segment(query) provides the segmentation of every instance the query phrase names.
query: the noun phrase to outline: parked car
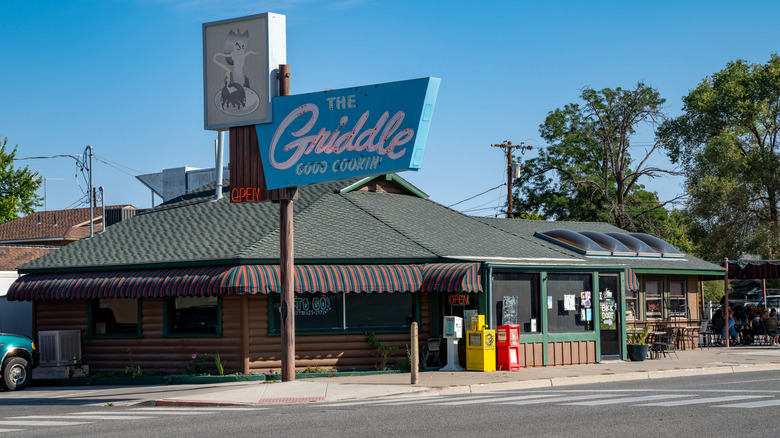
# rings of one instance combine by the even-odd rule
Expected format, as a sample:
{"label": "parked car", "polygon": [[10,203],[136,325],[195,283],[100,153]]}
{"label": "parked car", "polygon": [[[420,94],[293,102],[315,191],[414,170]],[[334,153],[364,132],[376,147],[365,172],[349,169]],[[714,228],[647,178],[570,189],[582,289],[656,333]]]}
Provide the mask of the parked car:
{"label": "parked car", "polygon": [[0,353],[2,353],[0,386],[5,390],[20,390],[26,388],[30,383],[32,379],[32,369],[38,366],[39,362],[40,356],[32,339],[26,336],[4,333],[0,333]]}

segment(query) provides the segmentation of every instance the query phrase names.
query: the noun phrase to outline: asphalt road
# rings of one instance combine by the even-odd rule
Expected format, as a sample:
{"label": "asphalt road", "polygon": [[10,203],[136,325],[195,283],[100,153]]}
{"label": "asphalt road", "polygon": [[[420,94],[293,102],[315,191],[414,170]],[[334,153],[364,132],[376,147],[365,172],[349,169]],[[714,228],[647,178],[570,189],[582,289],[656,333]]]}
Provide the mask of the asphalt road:
{"label": "asphalt road", "polygon": [[[91,398],[78,405],[71,396],[63,404],[54,399],[23,404],[0,404],[0,431],[5,436],[108,437],[255,436],[265,437],[422,436],[495,437],[588,435],[601,436],[693,437],[714,435],[748,437],[773,435],[776,428],[776,414],[780,401],[780,372],[762,372],[623,382],[528,390],[445,396],[422,396],[369,401],[235,407],[160,407],[140,405],[120,406]],[[112,397],[107,393],[102,396],[107,400]]]}

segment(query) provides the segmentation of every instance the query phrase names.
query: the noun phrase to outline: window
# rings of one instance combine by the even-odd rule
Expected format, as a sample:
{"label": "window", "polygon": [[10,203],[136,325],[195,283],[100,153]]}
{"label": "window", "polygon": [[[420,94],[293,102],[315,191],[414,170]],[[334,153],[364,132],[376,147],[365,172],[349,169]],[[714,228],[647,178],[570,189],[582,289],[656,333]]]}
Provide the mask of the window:
{"label": "window", "polygon": [[663,314],[663,302],[662,298],[663,292],[663,280],[645,280],[645,291],[646,317],[647,319],[654,318],[661,318]]}
{"label": "window", "polygon": [[[414,298],[413,294],[391,293],[370,293],[362,294],[324,293],[306,294],[296,294],[294,308],[296,333],[332,331],[345,331],[362,332],[366,330],[393,331],[406,331],[414,320]],[[272,333],[278,333],[281,329],[279,316],[281,299],[280,294],[272,294],[271,299],[273,310]]]}
{"label": "window", "polygon": [[687,317],[687,302],[686,297],[687,293],[686,282],[684,279],[672,279],[669,283],[668,311],[670,317]]}
{"label": "window", "polygon": [[166,335],[221,335],[220,301],[219,297],[176,297],[165,300],[166,326]]}
{"label": "window", "polygon": [[140,336],[140,300],[136,299],[97,299],[91,301],[91,321],[88,333],[92,336],[123,337],[131,337]]}
{"label": "window", "polygon": [[548,274],[547,279],[547,294],[548,298],[547,315],[548,328],[549,332],[565,332],[590,331],[594,330],[593,317],[593,306],[594,298],[592,292],[592,276],[588,274]]}
{"label": "window", "polygon": [[513,272],[494,272],[492,280],[492,306],[494,310],[491,324],[493,328],[507,324],[519,324],[523,332],[528,333],[541,332],[541,316],[540,293],[538,275]]}
{"label": "window", "polygon": [[626,319],[629,320],[634,320],[640,318],[637,312],[638,306],[638,296],[637,291],[626,290],[625,293]]}

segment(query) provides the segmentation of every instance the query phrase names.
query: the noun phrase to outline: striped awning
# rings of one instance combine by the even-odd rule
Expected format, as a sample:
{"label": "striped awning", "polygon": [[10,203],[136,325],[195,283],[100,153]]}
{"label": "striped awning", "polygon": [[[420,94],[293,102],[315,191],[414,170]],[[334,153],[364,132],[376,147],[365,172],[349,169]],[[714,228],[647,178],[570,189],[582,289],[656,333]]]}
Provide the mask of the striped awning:
{"label": "striped awning", "polygon": [[[295,293],[362,293],[415,292],[419,290],[422,282],[422,269],[420,265],[294,265],[295,274],[294,289]],[[278,265],[242,265],[235,268],[229,273],[225,287],[238,294],[248,293],[252,294],[281,292],[280,269]]]}
{"label": "striped awning", "polygon": [[[72,273],[30,274],[19,278],[12,284],[7,296],[8,300],[42,300],[110,298],[152,298],[182,296],[203,296],[277,293],[281,291],[280,272],[278,265],[242,265],[213,267],[112,271],[100,271]],[[299,293],[398,293],[423,291],[428,292],[482,292],[479,263],[458,263],[453,264],[403,265],[295,265],[294,292]]]}
{"label": "striped awning", "polygon": [[439,263],[425,265],[423,269],[423,291],[430,292],[458,292],[456,293],[483,292],[479,263]]}
{"label": "striped awning", "polygon": [[630,267],[625,269],[626,287],[626,291],[637,291],[641,288],[638,280],[632,269]]}
{"label": "striped awning", "polygon": [[[747,279],[769,279],[780,278],[780,260],[757,260],[753,261],[728,261],[728,278],[736,280]],[[714,275],[700,275],[698,280],[719,280],[724,279],[725,273]]]}

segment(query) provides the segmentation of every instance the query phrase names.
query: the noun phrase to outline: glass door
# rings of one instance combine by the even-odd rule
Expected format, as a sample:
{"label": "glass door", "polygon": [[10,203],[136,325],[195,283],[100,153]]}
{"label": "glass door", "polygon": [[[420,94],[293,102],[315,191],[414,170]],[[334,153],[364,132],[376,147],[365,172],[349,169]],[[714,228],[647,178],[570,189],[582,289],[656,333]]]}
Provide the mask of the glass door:
{"label": "glass door", "polygon": [[601,358],[615,359],[620,357],[620,351],[619,335],[621,330],[620,319],[621,311],[620,307],[619,286],[619,276],[616,274],[600,274],[598,279],[599,289],[598,295],[600,316],[599,320],[600,326],[600,338]]}

